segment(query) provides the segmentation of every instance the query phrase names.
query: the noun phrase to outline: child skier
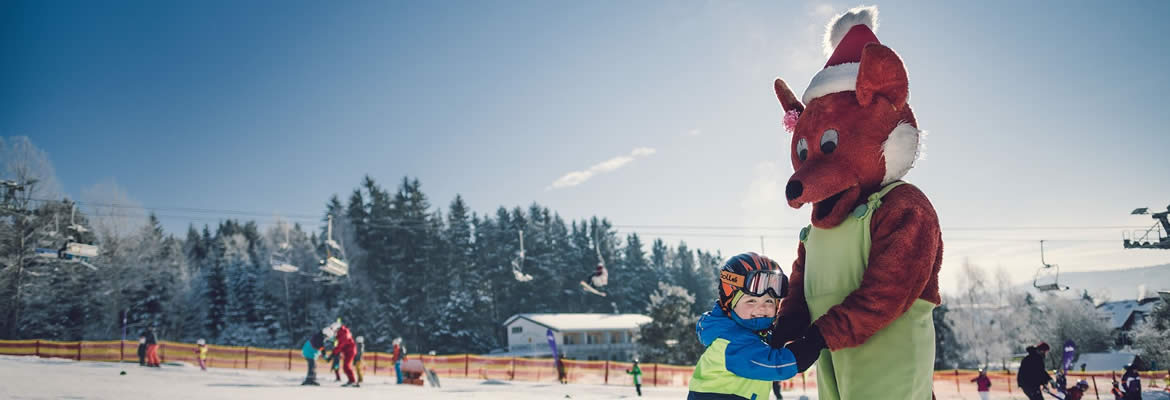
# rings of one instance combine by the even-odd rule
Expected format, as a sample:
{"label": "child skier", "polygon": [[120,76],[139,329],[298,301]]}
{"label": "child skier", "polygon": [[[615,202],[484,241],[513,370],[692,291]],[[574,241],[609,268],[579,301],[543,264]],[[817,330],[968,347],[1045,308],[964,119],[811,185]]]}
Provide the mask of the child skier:
{"label": "child skier", "polygon": [[1112,382],[1112,386],[1111,393],[1114,397],[1114,400],[1125,400],[1125,391],[1121,389],[1118,381],[1115,378]]}
{"label": "child skier", "polygon": [[1083,397],[1089,386],[1087,382],[1082,379],[1077,382],[1074,386],[1070,387],[1065,390],[1065,400],[1082,400]]}
{"label": "child skier", "polygon": [[145,333],[141,334],[138,340],[139,344],[137,349],[137,353],[139,360],[139,366],[146,366],[146,361],[147,347]]}
{"label": "child skier", "polygon": [[355,339],[356,343],[356,354],[354,358],[354,369],[357,376],[357,380],[358,384],[362,383],[364,379],[363,376],[363,370],[362,359],[364,352],[364,336],[359,336]]}
{"label": "child skier", "polygon": [[316,379],[316,359],[324,353],[326,340],[334,335],[334,328],[331,326],[325,328],[318,332],[316,332],[307,340],[302,348],[302,354],[305,358],[308,366],[307,374],[305,380],[301,385],[307,385],[320,386]]}
{"label": "child skier", "polygon": [[642,395],[641,391],[640,376],[643,374],[639,366],[639,361],[635,358],[633,361],[632,369],[626,370],[626,374],[632,375],[637,394],[640,398]]}
{"label": "child skier", "polygon": [[779,300],[787,294],[787,279],[776,262],[755,253],[743,253],[730,258],[720,269],[719,299],[711,311],[701,316],[696,326],[696,332],[700,340],[707,348],[696,365],[689,388],[688,400],[723,399],[766,399],[772,389],[772,382],[786,380],[805,370],[815,362],[825,341],[814,328],[811,335],[797,339],[783,348],[772,348],[767,340],[777,312]]}
{"label": "child skier", "polygon": [[201,338],[197,340],[197,348],[195,352],[197,356],[201,370],[206,372],[206,363],[208,348],[204,339]]}
{"label": "child skier", "polygon": [[989,390],[992,384],[991,380],[989,378],[986,373],[986,369],[980,369],[977,377],[972,379],[971,382],[977,382],[977,391],[979,395],[981,400],[988,400],[990,395]]}
{"label": "child skier", "polygon": [[335,376],[335,382],[340,382],[340,363],[341,357],[338,348],[338,340],[334,339],[331,343],[329,349],[329,355],[327,360],[331,363],[331,371]]}
{"label": "child skier", "polygon": [[402,337],[397,337],[393,341],[392,361],[394,365],[396,376],[396,383],[399,384],[403,383],[403,377],[401,369],[401,362],[405,359],[407,352],[405,347],[402,343]]}

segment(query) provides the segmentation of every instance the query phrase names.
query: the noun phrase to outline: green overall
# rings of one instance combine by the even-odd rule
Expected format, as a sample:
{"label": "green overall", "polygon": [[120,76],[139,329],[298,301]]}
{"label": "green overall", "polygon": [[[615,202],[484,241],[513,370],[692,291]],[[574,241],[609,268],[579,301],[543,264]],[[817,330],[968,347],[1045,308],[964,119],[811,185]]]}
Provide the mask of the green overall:
{"label": "green overall", "polygon": [[[935,342],[932,314],[935,304],[918,298],[908,310],[889,325],[877,332],[861,345],[835,351],[823,350],[817,364],[817,386],[820,400],[882,400],[931,399]],[[848,295],[859,287],[868,262],[871,245],[870,225],[873,214],[881,204],[881,200],[889,191],[906,182],[898,181],[886,186],[868,198],[866,204],[859,205],[840,225],[830,229],[806,227],[801,236],[806,252],[803,283],[806,300],[813,321],[824,315],[831,307],[840,304]]]}

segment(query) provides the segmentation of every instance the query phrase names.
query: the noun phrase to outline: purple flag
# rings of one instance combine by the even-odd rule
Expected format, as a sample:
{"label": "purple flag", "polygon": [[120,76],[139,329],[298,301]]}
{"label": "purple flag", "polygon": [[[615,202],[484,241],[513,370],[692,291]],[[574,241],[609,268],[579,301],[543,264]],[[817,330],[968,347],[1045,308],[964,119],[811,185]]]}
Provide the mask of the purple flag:
{"label": "purple flag", "polygon": [[1076,346],[1074,341],[1070,339],[1065,342],[1063,348],[1063,357],[1062,366],[1063,370],[1066,374],[1072,367],[1072,363],[1076,353]]}
{"label": "purple flag", "polygon": [[546,335],[549,344],[554,358],[554,362],[559,362],[559,353],[557,349],[556,340],[554,333],[551,329],[548,329]]}

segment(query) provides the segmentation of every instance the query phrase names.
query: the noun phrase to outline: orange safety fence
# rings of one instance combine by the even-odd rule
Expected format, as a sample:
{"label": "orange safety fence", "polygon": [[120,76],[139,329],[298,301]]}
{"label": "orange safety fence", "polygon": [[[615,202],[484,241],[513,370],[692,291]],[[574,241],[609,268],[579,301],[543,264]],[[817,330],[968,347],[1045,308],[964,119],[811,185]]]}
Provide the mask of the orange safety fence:
{"label": "orange safety fence", "polygon": [[[547,382],[557,382],[557,375],[554,360],[550,358],[503,357],[461,354],[457,355],[409,355],[419,358],[426,367],[442,377]],[[0,340],[0,355],[32,356],[71,359],[79,361],[132,362],[137,360],[137,341],[96,341]],[[270,349],[251,347],[208,345],[207,367],[304,372],[308,367],[300,349]],[[633,378],[625,372],[633,367],[631,362],[563,360],[568,382],[576,383],[633,386]],[[640,364],[643,386],[689,386],[694,366],[651,364]],[[979,373],[974,370],[944,370],[934,372],[934,390],[938,393],[975,393],[978,388],[973,380]],[[1070,386],[1080,379],[1088,380],[1091,394],[1108,395],[1113,379],[1120,379],[1123,371],[1069,372],[1067,379]],[[158,351],[161,361],[198,364],[198,345],[187,343],[160,341]],[[363,356],[363,368],[367,375],[395,375],[392,356],[386,353],[366,352]],[[987,373],[992,383],[990,390],[994,392],[1020,392],[1015,382],[1016,374],[1010,371],[993,371]],[[784,391],[816,391],[816,370],[813,369],[781,383]],[[1167,372],[1140,372],[1147,389],[1166,389]],[[325,363],[318,363],[322,368],[329,368]]]}

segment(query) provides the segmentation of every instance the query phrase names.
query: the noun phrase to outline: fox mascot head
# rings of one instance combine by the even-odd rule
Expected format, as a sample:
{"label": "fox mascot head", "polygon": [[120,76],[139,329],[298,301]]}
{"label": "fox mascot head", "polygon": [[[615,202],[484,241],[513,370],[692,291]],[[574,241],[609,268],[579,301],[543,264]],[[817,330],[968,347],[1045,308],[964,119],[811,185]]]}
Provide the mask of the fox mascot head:
{"label": "fox mascot head", "polygon": [[795,171],[786,186],[786,200],[795,209],[812,202],[812,225],[824,229],[836,227],[852,212],[857,203],[887,184],[898,180],[910,170],[918,154],[920,132],[913,112],[908,104],[909,90],[906,70],[897,54],[879,42],[875,34],[877,17],[877,7],[858,7],[829,22],[825,41],[826,53],[832,53],[827,63],[813,78],[802,99],[798,99],[782,79],[775,79],[775,92],[785,112],[785,125],[792,134],[790,157]]}

